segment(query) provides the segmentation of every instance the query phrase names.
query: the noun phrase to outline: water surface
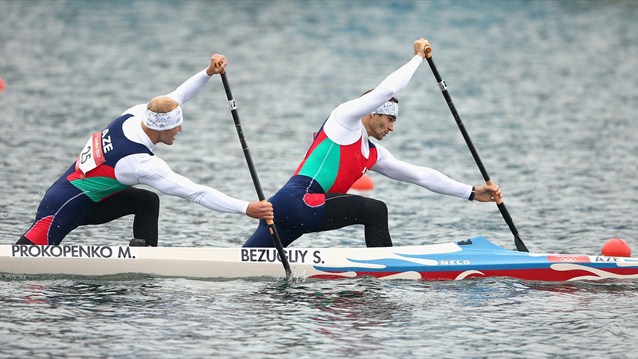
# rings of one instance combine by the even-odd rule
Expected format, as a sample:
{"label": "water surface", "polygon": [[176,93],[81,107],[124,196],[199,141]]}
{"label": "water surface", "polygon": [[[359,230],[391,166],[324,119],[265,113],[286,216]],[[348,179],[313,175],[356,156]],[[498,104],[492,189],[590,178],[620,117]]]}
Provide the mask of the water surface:
{"label": "water surface", "polygon": [[[0,95],[2,134],[0,138],[0,234],[5,245],[14,242],[30,223],[44,191],[71,162],[88,136],[132,105],[169,92],[206,64],[211,53],[224,53],[229,59],[228,77],[265,194],[272,194],[289,178],[310,143],[311,135],[335,106],[372,87],[411,57],[413,40],[424,35],[431,41],[435,62],[491,177],[503,188],[506,203],[522,237],[531,251],[597,254],[606,239],[620,236],[636,247],[638,176],[638,127],[635,114],[638,101],[638,5],[630,1],[160,1],[0,1],[0,75],[7,87]],[[634,357],[638,303],[635,284],[549,284],[497,279],[437,283],[359,279],[326,282],[226,281],[138,276],[107,278],[5,276],[1,277],[0,357],[207,357],[580,357],[589,356]],[[157,146],[157,153],[176,171],[241,199],[256,199],[219,78],[213,78],[204,92],[184,106],[185,124],[174,146]],[[506,248],[513,248],[512,236],[495,206],[440,196],[411,185],[391,181],[372,173],[376,188],[370,195],[388,203],[394,245],[440,243],[482,234]],[[437,169],[465,183],[479,184],[483,180],[425,63],[400,95],[401,113],[395,132],[382,142],[398,158]],[[257,224],[249,218],[217,213],[176,198],[161,196],[160,243],[165,246],[240,246]],[[124,218],[104,226],[77,229],[63,243],[119,245],[131,238],[132,219]],[[355,227],[302,237],[296,247],[364,246],[363,229]]]}

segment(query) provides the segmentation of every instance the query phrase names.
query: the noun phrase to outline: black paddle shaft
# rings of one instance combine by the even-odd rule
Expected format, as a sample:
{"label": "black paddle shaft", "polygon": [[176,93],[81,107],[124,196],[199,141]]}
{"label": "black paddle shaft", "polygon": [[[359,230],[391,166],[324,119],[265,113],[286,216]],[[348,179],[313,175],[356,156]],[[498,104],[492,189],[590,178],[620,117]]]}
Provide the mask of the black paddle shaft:
{"label": "black paddle shaft", "polygon": [[[221,76],[223,84],[237,132],[243,151],[252,179],[255,188],[260,201],[264,201],[265,197],[253,162],[252,157],[243,132],[237,110],[237,106],[229,86],[225,71]],[[266,221],[274,243],[285,270],[286,272],[286,279],[289,279],[291,275],[291,269],[281,241],[275,226],[274,221]]]}
{"label": "black paddle shaft", "polygon": [[[471,139],[462,121],[448,92],[446,83],[441,77],[435,65],[431,55],[428,53],[427,60],[436,80],[445,99],[468,147],[485,181],[488,185],[492,185],[492,182],[488,173],[476,149],[473,144]],[[496,204],[500,212],[511,231],[514,236],[515,245],[518,251],[525,252],[529,252],[529,251],[521,239],[507,208],[502,200],[501,202]]]}

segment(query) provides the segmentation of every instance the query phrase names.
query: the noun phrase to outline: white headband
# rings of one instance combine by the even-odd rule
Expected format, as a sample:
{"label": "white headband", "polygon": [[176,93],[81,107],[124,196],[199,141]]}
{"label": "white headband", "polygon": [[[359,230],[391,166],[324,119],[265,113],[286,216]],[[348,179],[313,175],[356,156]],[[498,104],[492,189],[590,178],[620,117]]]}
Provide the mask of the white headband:
{"label": "white headband", "polygon": [[386,115],[390,115],[396,117],[394,118],[398,117],[398,112],[399,108],[397,103],[391,101],[387,101],[382,105],[372,112],[373,114]]}
{"label": "white headband", "polygon": [[182,111],[180,106],[171,111],[166,113],[159,113],[146,109],[144,123],[149,129],[161,131],[166,130],[172,129],[182,124],[183,120]]}

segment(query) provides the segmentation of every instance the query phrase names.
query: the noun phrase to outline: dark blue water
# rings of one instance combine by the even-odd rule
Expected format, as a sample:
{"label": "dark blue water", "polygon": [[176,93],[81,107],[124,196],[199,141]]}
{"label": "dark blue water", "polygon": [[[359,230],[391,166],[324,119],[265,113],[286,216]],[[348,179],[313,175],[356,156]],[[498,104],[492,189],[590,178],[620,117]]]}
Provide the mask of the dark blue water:
{"label": "dark blue water", "polygon": [[[129,107],[170,91],[206,64],[211,53],[223,53],[229,60],[228,77],[264,191],[271,195],[287,180],[306,150],[312,134],[335,106],[374,86],[412,56],[412,42],[423,35],[431,41],[434,59],[467,129],[493,180],[502,186],[507,206],[530,251],[597,254],[606,239],[619,236],[638,249],[638,124],[635,111],[638,100],[638,3],[627,1],[233,1],[42,1],[1,1],[0,6],[0,75],[7,87],[0,94],[0,194],[0,232],[3,244],[13,243],[31,222],[43,193],[72,160],[88,135]],[[287,284],[261,281],[207,281],[145,277],[65,278],[2,276],[0,283],[0,357],[419,357],[634,357],[638,301],[636,284],[548,284],[499,279],[438,283],[365,279]],[[158,146],[157,153],[178,172],[242,199],[256,199],[219,78],[212,79],[204,92],[184,106],[184,129],[173,146]],[[369,194],[388,203],[394,245],[440,243],[482,234],[508,249],[514,247],[511,233],[494,205],[443,197],[411,185],[391,181],[372,173],[376,189]],[[394,132],[382,142],[398,158],[437,169],[465,183],[479,184],[483,181],[428,67],[424,62],[400,97],[402,111]],[[216,213],[180,199],[162,196],[160,245],[169,246],[239,246],[256,226],[250,218]],[[131,236],[132,219],[125,218],[106,225],[75,230],[63,243],[122,244]],[[354,227],[332,232],[305,236],[294,245],[363,247],[363,228]]]}

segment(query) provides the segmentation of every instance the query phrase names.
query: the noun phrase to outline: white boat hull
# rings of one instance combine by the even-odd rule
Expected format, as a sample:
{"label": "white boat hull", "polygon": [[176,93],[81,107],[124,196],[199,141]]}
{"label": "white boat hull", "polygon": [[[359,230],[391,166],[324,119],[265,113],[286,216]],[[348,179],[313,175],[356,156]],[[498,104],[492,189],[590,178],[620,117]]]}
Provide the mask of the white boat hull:
{"label": "white boat hull", "polygon": [[[317,279],[331,279],[370,276],[385,279],[455,280],[470,278],[502,276],[531,280],[555,281],[615,279],[638,279],[638,258],[553,254],[538,254],[513,251],[502,248],[482,237],[475,237],[467,240],[451,243],[417,246],[378,248],[287,248],[286,252],[294,277]],[[132,273],[162,276],[208,278],[285,278],[285,272],[275,248],[126,247],[73,245],[63,246],[34,246],[0,245],[0,273],[32,275],[37,274],[62,275],[102,276]]]}

